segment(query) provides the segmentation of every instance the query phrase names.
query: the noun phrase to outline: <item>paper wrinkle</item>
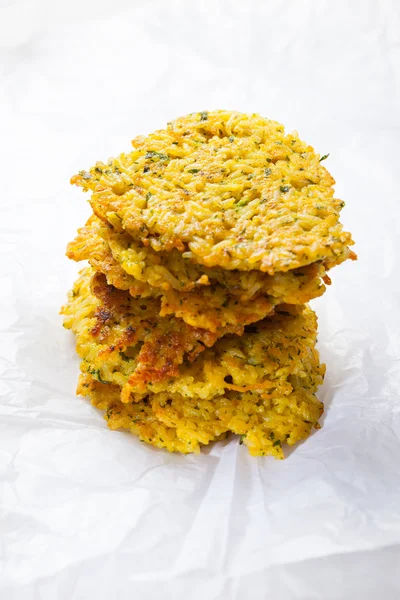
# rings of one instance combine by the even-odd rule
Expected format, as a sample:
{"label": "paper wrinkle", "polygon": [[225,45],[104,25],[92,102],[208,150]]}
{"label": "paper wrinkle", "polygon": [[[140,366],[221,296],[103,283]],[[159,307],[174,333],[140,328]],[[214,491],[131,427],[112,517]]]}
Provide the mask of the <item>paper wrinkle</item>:
{"label": "paper wrinkle", "polygon": [[[18,0],[0,7],[0,121],[3,155],[0,286],[0,597],[9,600],[79,600],[86,597],[149,600],[160,594],[167,600],[224,600],[261,599],[272,593],[275,600],[368,600],[400,598],[400,283],[400,212],[398,203],[400,140],[400,12],[395,1],[351,2],[230,2],[222,0],[193,4],[177,1],[125,2],[58,5],[42,0],[30,3]],[[354,235],[359,261],[345,263],[332,272],[332,283],[325,295],[312,303],[319,317],[319,349],[328,373],[318,395],[325,405],[322,429],[290,451],[285,461],[250,457],[237,438],[220,442],[193,456],[172,455],[148,446],[127,433],[107,430],[102,414],[75,393],[79,365],[71,334],[63,329],[58,311],[80,267],[64,258],[65,246],[91,212],[84,195],[68,186],[71,174],[129,148],[130,138],[163,126],[174,116],[205,109],[226,108],[260,113],[284,123],[323,154],[331,153],[326,165],[337,181],[337,196],[347,201],[341,220]]]}

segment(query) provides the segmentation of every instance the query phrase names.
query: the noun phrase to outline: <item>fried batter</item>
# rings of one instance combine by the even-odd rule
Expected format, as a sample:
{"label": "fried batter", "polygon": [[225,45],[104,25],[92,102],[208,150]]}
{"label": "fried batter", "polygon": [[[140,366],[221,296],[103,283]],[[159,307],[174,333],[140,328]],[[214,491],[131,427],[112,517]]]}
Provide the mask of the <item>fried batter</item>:
{"label": "fried batter", "polygon": [[342,231],[338,216],[344,203],[333,196],[333,179],[321,163],[319,155],[294,134],[286,134],[282,125],[258,116],[226,111],[192,113],[169,123],[166,129],[133,140],[133,150],[103,164],[99,162],[89,171],[82,171],[70,180],[86,190],[92,190],[91,204],[95,213],[117,231],[127,232],[135,239],[159,252],[177,249],[186,260],[207,266],[246,271],[259,270],[272,275],[277,272],[286,272],[321,260],[326,266],[354,256],[347,247],[353,243],[350,234]]}

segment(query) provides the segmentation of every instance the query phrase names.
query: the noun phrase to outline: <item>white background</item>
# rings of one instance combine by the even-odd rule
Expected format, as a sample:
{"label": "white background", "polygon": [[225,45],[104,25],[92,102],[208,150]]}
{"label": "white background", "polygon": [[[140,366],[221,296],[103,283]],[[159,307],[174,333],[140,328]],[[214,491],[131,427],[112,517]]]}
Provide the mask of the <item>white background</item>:
{"label": "white background", "polygon": [[[155,599],[226,600],[396,599],[400,597],[400,321],[399,313],[400,3],[395,0],[152,1],[140,2],[0,1],[1,278],[0,491],[0,597],[5,600]],[[282,461],[250,458],[237,441],[215,445],[200,456],[175,456],[147,447],[128,434],[108,431],[101,415],[74,394],[78,365],[71,336],[62,329],[58,311],[79,267],[64,257],[65,246],[90,212],[84,194],[68,185],[71,174],[129,148],[130,138],[165,125],[168,120],[189,112],[218,108],[256,112],[284,123],[323,154],[331,153],[326,165],[337,181],[337,196],[347,201],[341,220],[354,235],[359,262],[342,265],[332,273],[333,285],[314,305],[320,317],[319,349],[327,365],[327,379],[319,395],[326,405],[324,427]]]}

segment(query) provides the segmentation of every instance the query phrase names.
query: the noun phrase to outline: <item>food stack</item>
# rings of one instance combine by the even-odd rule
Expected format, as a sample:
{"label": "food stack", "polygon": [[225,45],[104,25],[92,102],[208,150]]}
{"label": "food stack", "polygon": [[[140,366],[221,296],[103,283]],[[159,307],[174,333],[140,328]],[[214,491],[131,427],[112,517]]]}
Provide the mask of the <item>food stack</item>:
{"label": "food stack", "polygon": [[106,419],[111,429],[126,428],[146,442],[171,451],[198,452],[202,445],[225,438],[230,432],[237,433],[252,455],[273,455],[282,459],[284,447],[307,437],[324,410],[315,394],[325,372],[316,350],[317,318],[306,302],[321,295],[330,281],[327,271],[349,258],[353,258],[351,234],[343,232],[338,216],[344,203],[334,198],[333,179],[321,163],[323,159],[294,134],[286,134],[281,124],[253,115],[224,111],[194,113],[169,123],[166,129],[132,140],[133,150],[72,177],[72,182],[91,193],[92,216],[68,247],[67,256],[75,261],[88,261],[62,310],[66,327],[73,329],[82,363],[77,393],[89,397],[94,405],[106,411]]}

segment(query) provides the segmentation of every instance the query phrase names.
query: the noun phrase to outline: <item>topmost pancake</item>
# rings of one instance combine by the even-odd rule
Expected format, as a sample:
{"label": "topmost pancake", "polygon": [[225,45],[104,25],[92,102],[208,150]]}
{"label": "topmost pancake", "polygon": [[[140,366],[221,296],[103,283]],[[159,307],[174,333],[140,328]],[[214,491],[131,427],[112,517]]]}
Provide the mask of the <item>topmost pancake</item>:
{"label": "topmost pancake", "polygon": [[188,260],[211,267],[218,266],[226,269],[259,270],[272,274],[278,271],[286,271],[318,261],[333,262],[347,251],[352,242],[350,234],[342,231],[339,215],[343,202],[332,197],[334,180],[322,165],[318,154],[294,134],[285,134],[282,125],[259,116],[225,111],[192,113],[169,123],[166,129],[133,140],[133,150],[105,163],[98,162],[89,172],[83,171],[72,178],[72,182],[92,192],[91,204],[95,213],[118,231],[126,230],[135,238],[159,251],[168,251],[176,247]]}

